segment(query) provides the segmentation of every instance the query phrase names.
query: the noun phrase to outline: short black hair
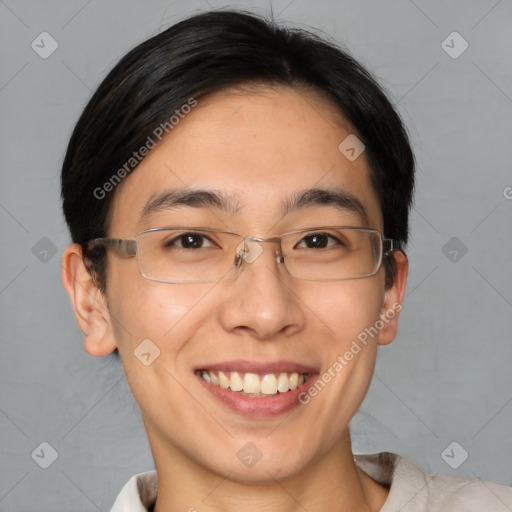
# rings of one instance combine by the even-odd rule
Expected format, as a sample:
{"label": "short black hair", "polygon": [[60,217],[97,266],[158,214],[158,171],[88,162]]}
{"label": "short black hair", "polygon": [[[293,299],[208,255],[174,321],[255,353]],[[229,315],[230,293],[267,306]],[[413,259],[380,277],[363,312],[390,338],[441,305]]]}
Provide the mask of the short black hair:
{"label": "short black hair", "polygon": [[[378,197],[383,218],[385,236],[397,240],[402,251],[408,239],[408,218],[413,198],[415,161],[405,126],[375,78],[343,48],[306,30],[282,26],[252,13],[236,10],[220,10],[195,14],[140,44],[124,56],[103,80],[83,111],[72,133],[62,167],[61,188],[64,215],[74,242],[81,245],[84,258],[102,293],[106,292],[106,255],[103,247],[90,248],[87,243],[92,239],[107,236],[110,207],[117,187],[105,185],[135,169],[138,161],[133,159],[133,152],[145,145],[158,126],[169,126],[169,119],[193,98],[195,102],[208,94],[247,85],[287,86],[307,89],[322,94],[349,123],[365,146],[365,153],[370,166],[371,180]],[[393,283],[396,271],[394,257],[384,259],[387,288]]]}

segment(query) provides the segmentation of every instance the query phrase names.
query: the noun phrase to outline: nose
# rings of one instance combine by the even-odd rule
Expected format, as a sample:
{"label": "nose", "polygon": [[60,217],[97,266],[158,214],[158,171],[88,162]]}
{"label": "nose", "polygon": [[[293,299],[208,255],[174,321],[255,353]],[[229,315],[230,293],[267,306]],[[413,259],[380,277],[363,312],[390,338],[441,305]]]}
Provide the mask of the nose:
{"label": "nose", "polygon": [[279,336],[288,336],[302,329],[304,322],[304,314],[300,306],[300,301],[291,289],[291,281],[287,272],[283,270],[285,265],[278,265],[284,261],[279,244],[275,243],[280,239],[268,239],[264,240],[248,236],[237,250],[238,258],[244,260],[240,262],[241,267],[235,279],[228,282],[225,298],[221,307],[220,318],[224,328],[228,331],[242,333],[247,332],[254,338],[260,340],[275,339]]}

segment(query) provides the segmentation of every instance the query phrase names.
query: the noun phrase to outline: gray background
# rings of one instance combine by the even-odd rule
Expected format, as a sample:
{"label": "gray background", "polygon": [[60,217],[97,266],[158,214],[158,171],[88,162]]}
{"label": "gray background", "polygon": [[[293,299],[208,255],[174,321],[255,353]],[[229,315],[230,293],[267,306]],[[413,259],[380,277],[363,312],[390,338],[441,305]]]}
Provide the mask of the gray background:
{"label": "gray background", "polygon": [[[391,346],[381,348],[371,389],[352,425],[355,452],[390,450],[409,457],[426,471],[512,484],[512,319],[511,239],[512,199],[511,147],[512,143],[512,1],[506,0],[435,2],[402,0],[330,1],[285,0],[272,2],[275,19],[303,26],[311,25],[345,43],[355,56],[373,71],[390,94],[410,130],[418,161],[418,185],[409,251],[411,270],[399,336]],[[71,130],[92,91],[119,57],[136,44],[196,10],[227,5],[213,0],[192,2],[99,0],[37,1],[0,0],[0,75],[1,155],[0,220],[2,233],[0,283],[1,318],[0,419],[0,511],[108,511],[123,484],[135,473],[154,468],[140,415],[127,386],[120,363],[110,357],[96,358],[87,354],[60,279],[60,256],[68,241],[59,203],[59,169]],[[440,44],[455,30],[470,44],[459,58],[450,57]],[[50,57],[43,59],[30,45],[46,30],[60,45]],[[231,4],[261,13],[270,13],[269,2]],[[59,454],[51,466],[43,470],[39,464],[52,461],[51,449],[40,443],[47,442]],[[460,40],[447,40],[453,54],[462,48]],[[446,458],[441,453],[453,442],[458,443]],[[464,450],[470,455],[462,464]]]}

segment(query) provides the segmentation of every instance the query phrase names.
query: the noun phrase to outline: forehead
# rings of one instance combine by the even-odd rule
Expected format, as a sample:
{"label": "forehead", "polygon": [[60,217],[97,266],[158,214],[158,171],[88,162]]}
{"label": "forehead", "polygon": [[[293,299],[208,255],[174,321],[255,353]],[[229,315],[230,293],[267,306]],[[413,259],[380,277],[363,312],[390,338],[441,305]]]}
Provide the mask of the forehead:
{"label": "forehead", "polygon": [[[111,234],[131,236],[139,230],[148,228],[147,207],[167,190],[189,192],[198,189],[215,191],[229,198],[229,207],[221,215],[236,217],[236,221],[245,223],[244,227],[262,232],[279,219],[291,200],[309,189],[335,189],[355,198],[363,206],[371,226],[382,229],[382,219],[377,197],[370,181],[370,170],[364,153],[354,160],[350,160],[337,148],[351,133],[350,125],[344,121],[333,105],[312,93],[285,87],[271,88],[258,87],[251,90],[232,90],[213,94],[198,101],[198,105],[188,114],[182,117],[172,130],[119,186],[115,194],[110,217],[109,230]],[[193,208],[182,204],[180,210]]]}

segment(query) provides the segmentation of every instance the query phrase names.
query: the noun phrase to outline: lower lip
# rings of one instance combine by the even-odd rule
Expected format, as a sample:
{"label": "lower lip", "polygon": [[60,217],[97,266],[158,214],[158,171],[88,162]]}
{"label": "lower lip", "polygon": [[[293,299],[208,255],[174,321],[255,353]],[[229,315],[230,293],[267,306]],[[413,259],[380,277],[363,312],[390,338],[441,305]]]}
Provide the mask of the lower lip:
{"label": "lower lip", "polygon": [[248,397],[205,381],[200,375],[196,374],[201,383],[214,397],[218,399],[226,405],[232,410],[244,416],[254,418],[265,418],[278,416],[287,413],[299,405],[301,405],[298,398],[301,393],[309,388],[318,374],[311,374],[307,381],[299,387],[294,390],[290,390],[284,393],[279,393],[265,397]]}

